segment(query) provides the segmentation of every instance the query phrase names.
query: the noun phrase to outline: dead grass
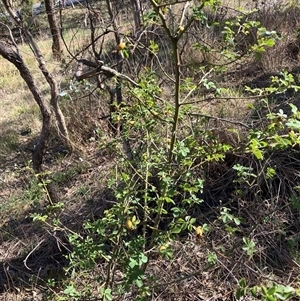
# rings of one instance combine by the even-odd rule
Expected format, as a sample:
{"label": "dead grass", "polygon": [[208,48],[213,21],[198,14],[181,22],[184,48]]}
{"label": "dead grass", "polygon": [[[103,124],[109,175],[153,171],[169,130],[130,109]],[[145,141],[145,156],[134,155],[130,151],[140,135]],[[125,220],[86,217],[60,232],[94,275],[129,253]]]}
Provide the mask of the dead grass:
{"label": "dead grass", "polygon": [[[215,231],[200,239],[191,235],[174,243],[174,258],[168,261],[158,256],[152,260],[147,273],[156,280],[151,285],[153,300],[233,300],[237,281],[243,277],[251,284],[264,283],[272,281],[297,286],[299,266],[295,265],[299,260],[299,211],[293,212],[287,205],[287,198],[299,178],[299,159],[296,153],[275,154],[269,164],[278,168],[278,176],[273,182],[260,179],[260,186],[249,187],[243,196],[232,197],[232,165],[238,162],[260,169],[256,162],[241,154],[224,162],[206,167],[207,185],[206,206],[211,210],[200,208],[196,213],[200,223],[206,222],[212,225]],[[0,288],[3,300],[39,300],[51,291],[53,299],[64,286],[63,268],[67,264],[63,256],[69,252],[66,238],[60,232],[50,233],[39,224],[32,224],[30,216],[34,211],[47,214],[45,194],[35,191],[34,178],[26,167],[30,159],[31,142],[40,130],[40,119],[36,105],[13,66],[0,59],[0,89],[1,93],[0,122],[0,213],[1,217],[0,260],[3,264],[0,270]],[[88,218],[97,220],[108,206],[109,192],[104,190],[104,184],[113,163],[113,156],[108,149],[104,152],[97,150],[97,128],[106,131],[105,125],[97,118],[103,112],[96,98],[78,98],[67,99],[63,104],[64,111],[68,115],[73,137],[82,148],[83,152],[69,156],[59,152],[54,145],[46,156],[46,166],[59,188],[59,193],[66,210],[58,216],[63,224],[77,231],[81,231],[82,222]],[[221,81],[230,83],[231,92],[223,95],[229,99],[200,104],[201,112],[233,121],[243,121],[249,117],[247,104],[252,103],[239,87],[247,81],[253,81],[261,75],[276,71],[280,68],[293,69],[298,65],[298,49],[294,60],[289,53],[290,46],[298,43],[294,32],[290,33],[288,22],[281,24],[284,38],[279,40],[276,48],[267,50],[261,62],[249,61],[238,69],[236,65]],[[245,232],[233,237],[214,219],[220,198],[229,201],[235,213],[245,219]],[[245,131],[233,126],[232,135],[226,136],[223,129],[228,127],[227,122],[210,120],[207,125],[220,139],[235,145],[240,142]],[[67,80],[60,72],[61,65],[52,61],[49,40],[40,39],[39,43],[48,65],[66,90],[73,73],[72,66]],[[99,264],[90,273],[78,274],[73,281],[83,288],[90,285],[95,293],[99,290],[94,279],[100,276],[105,277],[104,265]],[[21,52],[36,76],[42,91],[47,97],[49,91],[27,46],[21,46]],[[258,251],[255,256],[249,259],[242,250],[241,239],[246,232],[255,241]],[[74,40],[75,29],[71,29],[66,37],[72,50],[76,50],[86,38],[86,31],[82,30]],[[286,241],[281,240],[282,232],[289,232],[288,241],[294,254],[287,254]],[[217,253],[217,262],[214,266],[207,265],[207,255]],[[57,279],[57,287],[44,289],[52,278]],[[132,300],[135,294],[133,290],[118,300]],[[190,57],[192,65],[201,62],[203,57]],[[237,5],[245,5],[250,1],[233,1]],[[25,136],[21,135],[22,130],[32,130]],[[258,198],[265,201],[260,203],[253,201]],[[279,184],[281,194],[275,189]],[[232,1],[228,1],[224,5],[231,5]]]}

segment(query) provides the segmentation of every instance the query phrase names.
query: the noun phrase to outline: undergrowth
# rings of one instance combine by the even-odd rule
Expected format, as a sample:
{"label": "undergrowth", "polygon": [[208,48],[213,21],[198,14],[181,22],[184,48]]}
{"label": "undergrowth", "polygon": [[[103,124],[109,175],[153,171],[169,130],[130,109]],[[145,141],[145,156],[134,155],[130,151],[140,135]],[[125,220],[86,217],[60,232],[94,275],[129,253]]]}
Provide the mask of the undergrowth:
{"label": "undergrowth", "polygon": [[[72,201],[79,203],[76,216],[72,217],[74,206],[62,198],[61,202],[38,207],[39,200],[47,194],[46,183],[31,182],[37,193],[31,216],[38,227],[51,236],[49,242],[44,235],[41,244],[49,247],[55,240],[58,264],[47,274],[34,279],[47,287],[46,300],[195,300],[195,293],[191,289],[199,290],[199,298],[239,299],[243,297],[264,300],[286,300],[299,297],[299,225],[300,111],[290,100],[278,106],[278,101],[287,95],[297,95],[300,88],[297,78],[287,70],[281,70],[269,78],[267,85],[260,86],[244,83],[236,89],[235,83],[228,83],[229,74],[238,63],[256,65],[261,69],[272,69],[266,62],[273,46],[281,40],[279,33],[256,19],[258,11],[231,11],[228,18],[220,14],[220,9],[227,9],[217,1],[204,1],[190,6],[186,4],[165,6],[151,0],[143,17],[143,32],[150,34],[137,44],[146,54],[134,53],[133,39],[128,33],[127,45],[117,51],[126,63],[140,62],[133,73],[130,64],[124,64],[122,72],[133,78],[129,81],[118,76],[85,80],[79,83],[71,81],[62,91],[61,99],[65,114],[70,116],[69,127],[74,139],[89,151],[89,145],[96,144],[100,156],[109,158],[109,169],[98,173],[92,180],[101,182],[101,198],[90,200],[91,190],[87,184],[79,186]],[[71,167],[65,172],[53,172],[48,179],[61,188],[100,163],[94,159],[95,166],[80,164]],[[222,111],[222,103],[233,100],[246,102],[243,112],[234,112],[238,120],[229,117],[231,112]],[[101,38],[88,46],[82,54],[91,56],[93,44],[100,43]],[[103,60],[113,62],[115,53],[110,55],[103,51]],[[186,58],[184,54],[188,47],[193,47],[193,57]],[[215,45],[208,45],[206,40],[215,35]],[[38,247],[23,260],[29,267],[31,256]],[[212,106],[219,101],[220,107],[219,116]],[[199,29],[206,29],[204,38],[196,34]],[[93,210],[87,214],[88,201],[93,202]],[[67,159],[67,154],[62,153],[62,161]],[[221,18],[211,20],[215,14]]]}

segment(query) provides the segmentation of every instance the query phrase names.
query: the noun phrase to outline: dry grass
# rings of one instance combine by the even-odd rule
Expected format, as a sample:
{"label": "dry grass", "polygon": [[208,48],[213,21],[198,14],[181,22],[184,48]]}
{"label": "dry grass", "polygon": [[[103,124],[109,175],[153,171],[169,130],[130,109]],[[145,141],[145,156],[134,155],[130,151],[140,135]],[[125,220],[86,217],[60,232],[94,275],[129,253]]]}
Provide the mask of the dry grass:
{"label": "dry grass", "polygon": [[[206,222],[216,230],[200,240],[192,235],[174,243],[174,259],[165,261],[159,255],[150,263],[148,272],[157,282],[151,282],[153,300],[234,300],[234,290],[240,278],[245,277],[250,284],[266,283],[272,280],[296,286],[299,267],[294,263],[299,261],[299,246],[291,248],[296,254],[285,254],[284,241],[280,240],[281,231],[290,231],[289,243],[298,244],[299,226],[299,212],[292,212],[287,205],[287,197],[298,182],[299,159],[295,153],[278,153],[270,159],[269,166],[277,166],[279,173],[274,181],[267,181],[261,177],[259,186],[250,187],[242,197],[232,197],[232,166],[236,163],[248,164],[258,170],[262,168],[253,160],[241,155],[207,167],[207,187],[206,204],[210,210],[201,208],[195,213],[201,223]],[[47,281],[55,277],[63,287],[62,269],[67,265],[63,255],[69,251],[64,235],[57,233],[51,235],[39,224],[32,224],[30,215],[35,212],[47,214],[45,195],[34,188],[35,178],[26,167],[30,159],[30,149],[41,125],[37,107],[26,87],[12,65],[0,58],[0,89],[1,93],[0,122],[0,213],[1,217],[0,260],[4,264],[0,271],[0,288],[3,293],[0,297],[5,300],[40,300],[46,293]],[[97,129],[101,129],[103,136],[108,129],[98,117],[105,112],[99,102],[99,95],[82,98],[82,94],[72,94],[72,98],[60,100],[71,127],[72,138],[82,147],[83,153],[67,156],[59,153],[53,145],[46,157],[46,166],[58,186],[61,199],[67,209],[58,216],[65,226],[80,232],[82,223],[88,218],[93,219],[101,218],[104,209],[108,206],[109,192],[104,190],[104,182],[114,161],[112,153],[97,150]],[[222,80],[232,89],[223,95],[227,100],[216,100],[200,104],[200,112],[233,121],[243,121],[249,117],[247,105],[252,102],[243,92],[240,86],[247,82],[255,81],[259,76],[285,68],[292,71],[297,67],[299,52],[296,48],[296,59],[289,54],[290,46],[298,43],[297,37],[288,25],[290,18],[278,25],[283,37],[274,49],[267,50],[260,63],[252,60],[240,66],[234,66]],[[245,218],[245,233],[250,233],[259,251],[251,259],[242,252],[240,235],[230,236],[221,223],[214,221],[215,203],[225,197],[226,201],[233,198],[232,207],[237,215]],[[75,66],[69,64],[68,75],[60,73],[62,66],[51,59],[50,40],[41,38],[39,44],[49,67],[65,90],[69,92],[69,81],[73,74]],[[241,141],[245,132],[238,126],[232,126],[232,135],[225,136],[223,129],[229,124],[221,120],[210,120],[207,125],[220,139],[235,145]],[[22,45],[21,52],[36,77],[44,96],[49,97],[49,90],[28,47]],[[90,285],[96,293],[98,289],[93,281],[98,275],[105,277],[104,264],[99,264],[88,274],[79,274],[73,280],[83,287]],[[87,38],[87,31],[71,29],[65,37],[70,49],[76,51]],[[207,256],[210,252],[218,254],[217,264],[212,267],[207,264]],[[191,63],[197,65],[204,57],[190,57]],[[136,292],[132,291],[122,299],[132,300]],[[246,5],[250,1],[234,1],[234,5]],[[49,289],[55,297],[61,288]],[[273,21],[269,18],[264,26],[269,27]],[[253,201],[257,198],[266,200],[260,204]],[[32,130],[24,136],[20,134],[27,129]],[[233,1],[227,0],[223,5],[232,5]],[[262,222],[255,228],[257,221]],[[281,184],[279,195],[277,188]]]}

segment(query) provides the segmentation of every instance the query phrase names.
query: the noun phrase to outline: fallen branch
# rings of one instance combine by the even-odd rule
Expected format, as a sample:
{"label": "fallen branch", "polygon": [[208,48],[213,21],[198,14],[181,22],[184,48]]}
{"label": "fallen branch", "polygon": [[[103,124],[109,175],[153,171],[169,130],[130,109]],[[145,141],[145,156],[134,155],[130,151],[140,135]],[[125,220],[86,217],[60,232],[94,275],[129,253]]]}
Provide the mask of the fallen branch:
{"label": "fallen branch", "polygon": [[[131,83],[132,85],[136,87],[140,87],[138,83],[137,83],[129,77],[125,75],[120,73],[114,69],[109,67],[105,66],[103,61],[98,61],[98,63],[96,63],[83,59],[82,59],[78,61],[77,69],[75,75],[76,80],[80,81],[89,78],[96,76],[100,74],[104,74],[109,77],[111,77],[115,76],[118,78],[124,79]],[[84,73],[83,72],[83,65],[89,66],[95,68]]]}

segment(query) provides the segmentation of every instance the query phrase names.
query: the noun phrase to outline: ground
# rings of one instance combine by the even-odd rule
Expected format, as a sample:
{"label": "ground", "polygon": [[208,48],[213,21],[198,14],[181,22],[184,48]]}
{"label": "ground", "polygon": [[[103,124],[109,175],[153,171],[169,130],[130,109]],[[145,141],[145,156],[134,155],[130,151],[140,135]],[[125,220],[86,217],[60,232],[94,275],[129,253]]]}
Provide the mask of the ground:
{"label": "ground", "polygon": [[[99,260],[88,273],[81,270],[71,277],[67,270],[72,250],[68,235],[75,233],[87,236],[87,230],[82,228],[85,221],[96,221],[103,218],[103,212],[112,206],[115,199],[107,184],[118,158],[111,146],[112,136],[107,134],[108,129],[105,120],[100,119],[104,110],[99,102],[79,102],[80,98],[71,99],[73,106],[65,106],[69,99],[61,102],[71,126],[71,135],[77,146],[73,151],[66,151],[55,138],[51,140],[44,158],[44,169],[49,173],[58,193],[60,201],[55,208],[48,202],[44,187],[39,183],[31,165],[32,153],[41,125],[39,111],[26,87],[14,67],[0,58],[0,217],[0,300],[58,300],[67,285],[74,282],[80,291],[90,286],[95,295],[99,294],[98,284],[94,279],[106,276],[107,263]],[[174,253],[172,258],[164,257],[160,249],[152,250],[153,254],[147,270],[152,300],[236,300],[236,290],[244,278],[249,288],[258,285],[270,286],[272,282],[299,289],[300,246],[299,208],[291,206],[292,197],[298,198],[298,194],[290,195],[299,181],[300,161],[297,146],[291,149],[275,151],[262,163],[237,148],[226,155],[223,161],[205,165],[201,171],[205,172],[204,204],[194,208],[192,214],[197,217],[197,222],[208,225],[212,230],[200,234],[192,231],[178,237],[170,245]],[[201,104],[201,113],[216,116],[207,122],[210,133],[222,142],[237,146],[248,134],[245,124],[261,126],[266,119],[260,117],[264,110],[248,110],[257,104],[255,99],[241,91],[244,86],[263,88],[270,84],[270,76],[278,75],[277,68],[286,68],[297,78],[299,74],[298,63],[299,47],[294,47],[293,56],[287,55],[288,45],[296,45],[297,39],[291,34],[278,42],[277,48],[268,49],[260,62],[251,59],[235,66],[221,78],[215,77],[233,90],[225,99],[208,101]],[[50,40],[42,38],[39,43],[50,66],[61,86],[62,91],[68,91],[69,81],[63,77],[72,71],[72,64],[67,66],[51,61]],[[233,197],[237,186],[233,167],[238,164],[249,166],[258,174],[258,181],[251,185],[241,186],[242,197]],[[287,94],[276,97],[272,108],[277,113],[280,109],[289,110],[289,103],[293,103],[298,107],[299,94]],[[266,167],[276,166],[277,177],[272,181],[259,172]],[[38,71],[34,58],[24,44],[20,50],[37,73]],[[132,300],[137,292],[133,289],[122,296],[116,296],[114,300]],[[123,270],[116,268],[115,273],[116,284],[124,278]],[[41,89],[46,96],[49,91],[47,84],[38,76]],[[34,220],[37,215],[51,217],[49,224]],[[228,127],[228,119],[235,125],[235,132],[225,132],[224,128]],[[241,223],[225,212],[228,206]],[[261,293],[256,299],[249,294],[243,300],[264,299]],[[197,64],[200,58],[190,56],[191,64]],[[280,29],[284,32],[288,28],[282,21]],[[127,240],[137,233],[128,231]],[[233,218],[227,225],[222,218]],[[289,300],[299,300],[295,293]],[[86,36],[82,30],[80,39],[85,40]],[[268,13],[270,25],[274,21]],[[165,94],[171,93],[166,86]]]}

